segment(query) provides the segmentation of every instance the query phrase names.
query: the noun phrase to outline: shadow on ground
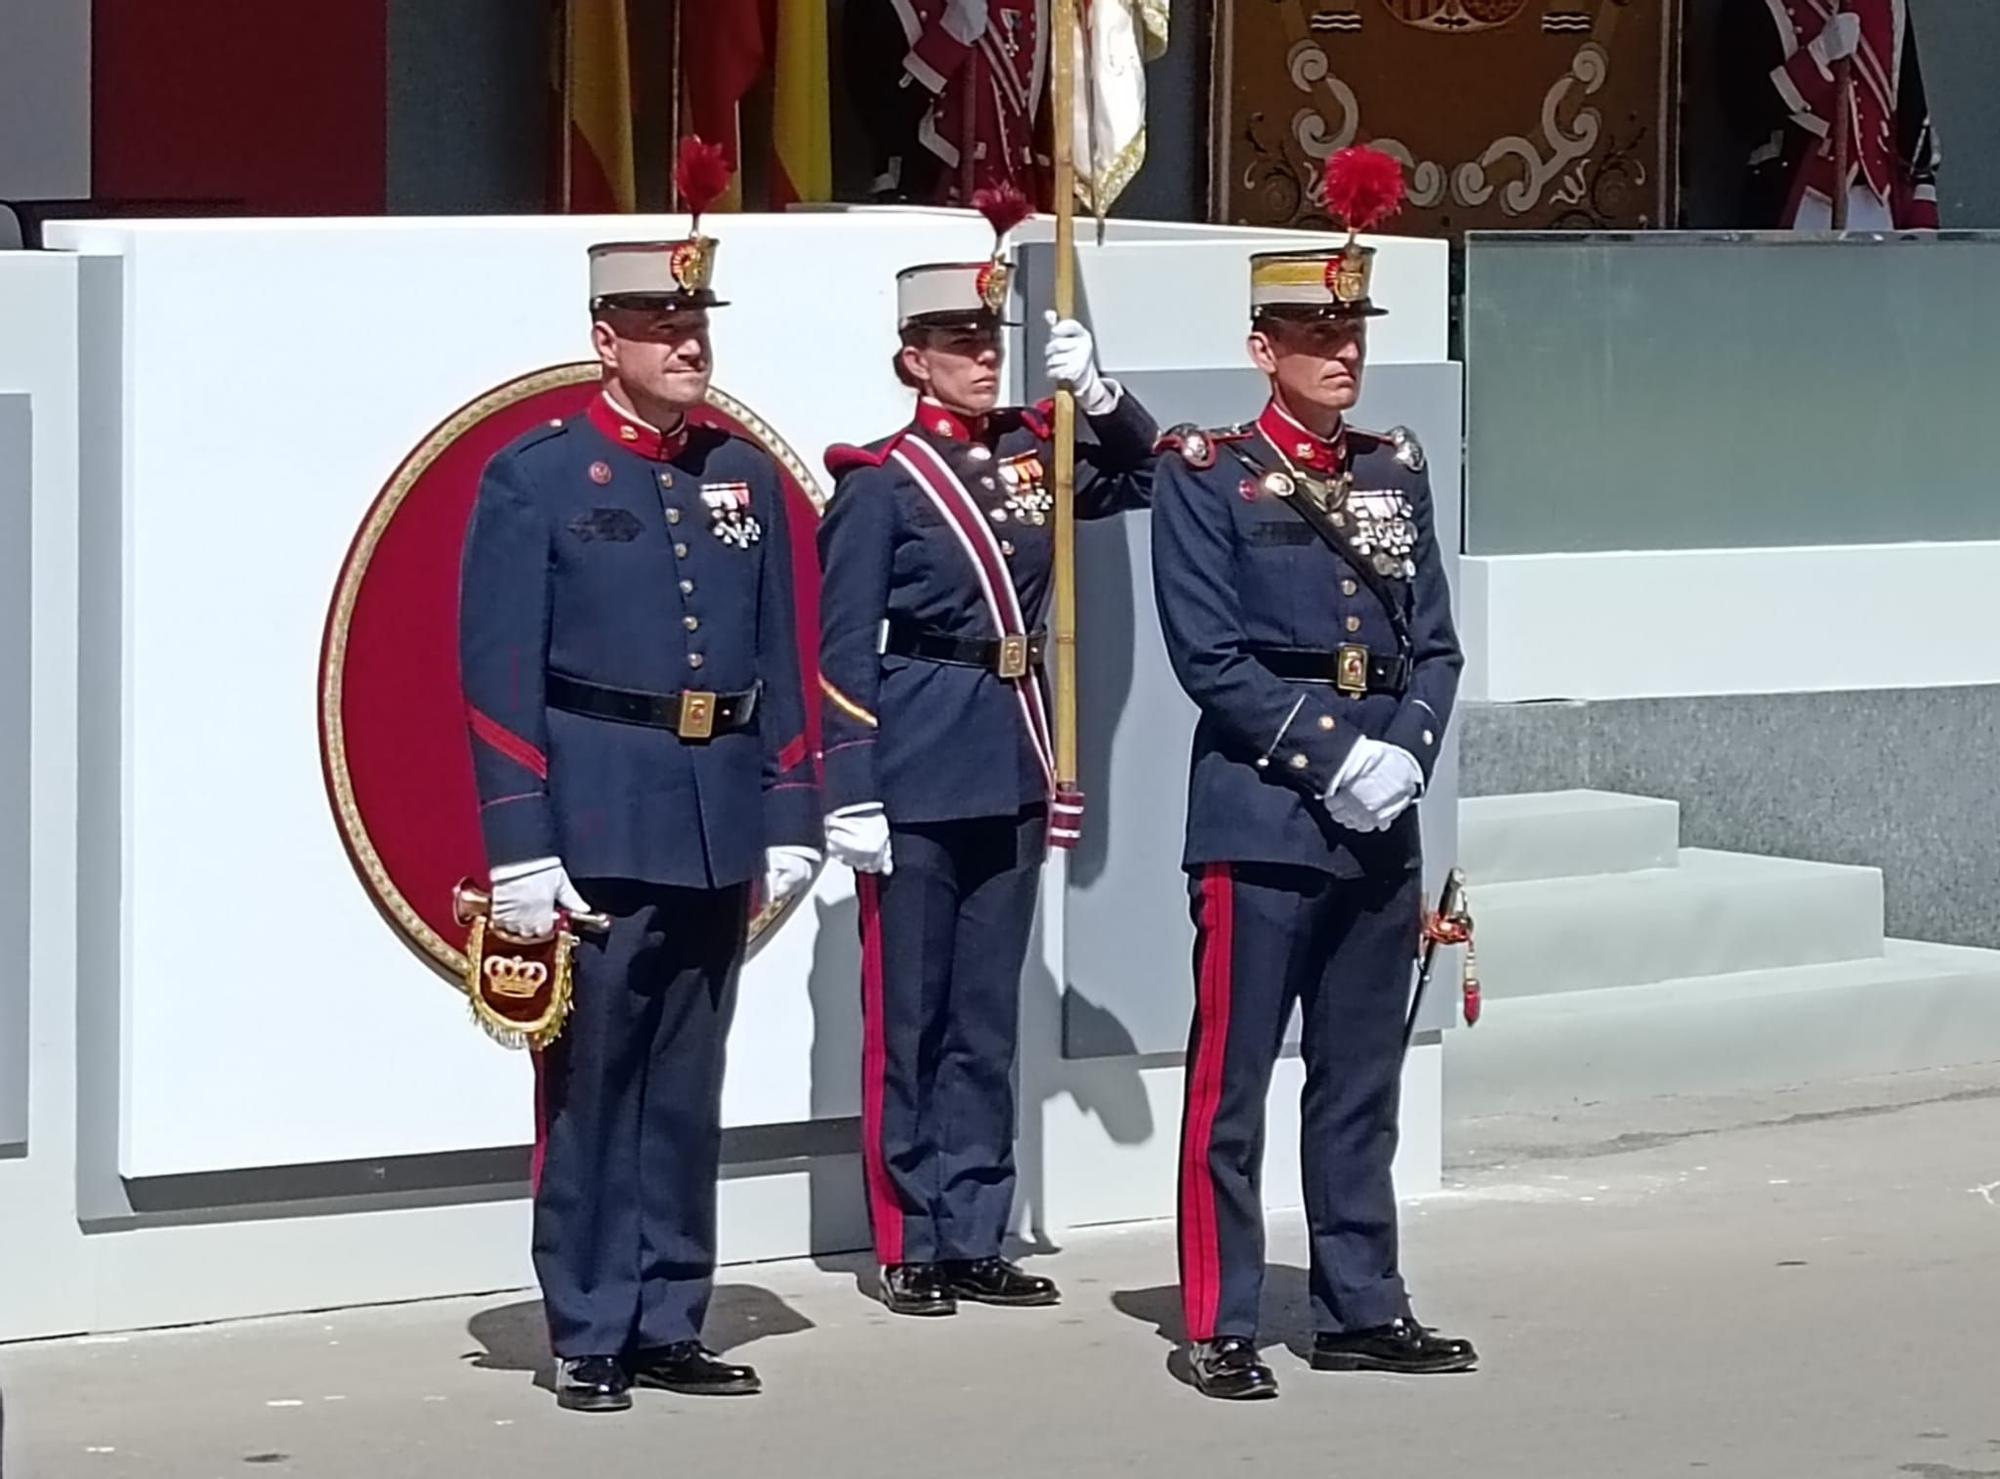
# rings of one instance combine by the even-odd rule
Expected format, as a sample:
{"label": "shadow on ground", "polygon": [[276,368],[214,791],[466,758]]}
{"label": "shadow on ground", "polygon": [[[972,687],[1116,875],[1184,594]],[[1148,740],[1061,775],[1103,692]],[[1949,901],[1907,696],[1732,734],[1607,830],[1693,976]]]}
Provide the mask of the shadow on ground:
{"label": "shadow on ground", "polygon": [[[480,1347],[464,1358],[474,1369],[534,1373],[537,1387],[553,1390],[553,1358],[549,1349],[542,1302],[524,1301],[478,1312],[468,1323],[468,1332]],[[762,1339],[802,1333],[815,1325],[769,1289],[747,1284],[721,1284],[715,1290],[704,1334],[705,1344],[725,1355]]]}
{"label": "shadow on ground", "polygon": [[[1257,1342],[1260,1352],[1283,1346],[1301,1357],[1310,1358],[1313,1334],[1308,1275],[1305,1269],[1285,1264],[1268,1266],[1262,1292]],[[1185,1330],[1179,1285],[1166,1285],[1140,1289],[1115,1291],[1111,1297],[1112,1306],[1128,1318],[1153,1325],[1158,1336],[1172,1346],[1166,1357],[1166,1369],[1176,1380],[1192,1385],[1185,1345]]]}

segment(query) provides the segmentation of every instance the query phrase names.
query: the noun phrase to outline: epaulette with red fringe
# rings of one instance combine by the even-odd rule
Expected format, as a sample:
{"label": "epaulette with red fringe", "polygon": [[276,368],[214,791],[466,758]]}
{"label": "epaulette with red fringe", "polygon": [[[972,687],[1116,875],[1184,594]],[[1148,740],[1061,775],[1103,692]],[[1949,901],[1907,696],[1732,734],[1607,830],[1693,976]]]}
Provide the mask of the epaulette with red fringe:
{"label": "epaulette with red fringe", "polygon": [[884,466],[907,433],[907,429],[895,433],[873,446],[860,446],[848,444],[833,444],[826,449],[823,460],[828,472],[836,478],[853,471]]}
{"label": "epaulette with red fringe", "polygon": [[1205,470],[1215,465],[1218,446],[1247,438],[1253,428],[1244,424],[1219,429],[1205,429],[1186,422],[1162,433],[1155,444],[1156,453],[1172,452],[1178,454],[1189,467],[1196,470]]}

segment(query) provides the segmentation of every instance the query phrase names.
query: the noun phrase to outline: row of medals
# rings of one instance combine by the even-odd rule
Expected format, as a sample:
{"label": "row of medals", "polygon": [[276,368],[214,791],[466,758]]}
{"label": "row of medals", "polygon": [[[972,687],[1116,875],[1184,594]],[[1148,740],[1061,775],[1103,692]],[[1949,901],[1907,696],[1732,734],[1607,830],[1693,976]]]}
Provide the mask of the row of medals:
{"label": "row of medals", "polygon": [[1413,579],[1416,570],[1411,557],[1417,540],[1413,524],[1402,516],[1383,518],[1366,509],[1349,509],[1352,486],[1352,473],[1343,472],[1332,484],[1295,467],[1289,471],[1275,469],[1265,473],[1259,484],[1263,492],[1280,499],[1290,499],[1302,493],[1324,512],[1333,527],[1347,534],[1355,553],[1369,560],[1376,572],[1385,578]]}
{"label": "row of medals", "polygon": [[[1004,505],[989,509],[989,516],[994,523],[1005,523],[1011,516],[1022,522],[1037,526],[1045,525],[1054,502],[1052,495],[1037,480],[1025,480],[1017,467],[1010,463],[998,467],[998,478],[1009,490]],[[984,446],[975,445],[969,450],[974,460],[983,463],[991,459],[992,451]]]}

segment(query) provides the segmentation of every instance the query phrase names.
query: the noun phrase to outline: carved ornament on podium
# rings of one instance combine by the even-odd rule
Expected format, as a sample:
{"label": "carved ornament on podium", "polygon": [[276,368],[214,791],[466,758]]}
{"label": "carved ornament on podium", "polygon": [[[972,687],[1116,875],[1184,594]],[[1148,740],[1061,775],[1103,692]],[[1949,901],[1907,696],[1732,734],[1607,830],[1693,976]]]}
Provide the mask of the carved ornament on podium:
{"label": "carved ornament on podium", "polygon": [[1326,158],[1353,143],[1369,143],[1404,161],[1411,190],[1405,230],[1452,237],[1471,229],[1640,229],[1672,224],[1677,186],[1678,0],[1217,0],[1211,214],[1219,222],[1290,228],[1328,225],[1320,182]]}

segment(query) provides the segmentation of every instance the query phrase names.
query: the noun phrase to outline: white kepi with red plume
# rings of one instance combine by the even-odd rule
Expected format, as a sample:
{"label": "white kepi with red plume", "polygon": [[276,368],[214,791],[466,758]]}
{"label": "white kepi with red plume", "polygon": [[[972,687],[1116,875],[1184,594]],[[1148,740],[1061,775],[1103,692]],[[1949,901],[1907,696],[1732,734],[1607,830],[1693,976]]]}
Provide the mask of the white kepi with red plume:
{"label": "white kepi with red plume", "polygon": [[689,135],[680,144],[675,173],[677,192],[691,216],[689,236],[683,239],[606,243],[589,248],[592,311],[610,307],[701,309],[726,306],[712,291],[717,242],[701,232],[701,217],[727,190],[732,174],[722,147]]}
{"label": "white kepi with red plume", "polygon": [[1016,186],[1009,184],[977,190],[972,202],[994,228],[995,246],[992,257],[985,262],[928,264],[908,268],[897,275],[899,330],[911,327],[1001,322],[1011,287],[1012,267],[1004,258],[1007,233],[1034,214],[1028,200]]}

